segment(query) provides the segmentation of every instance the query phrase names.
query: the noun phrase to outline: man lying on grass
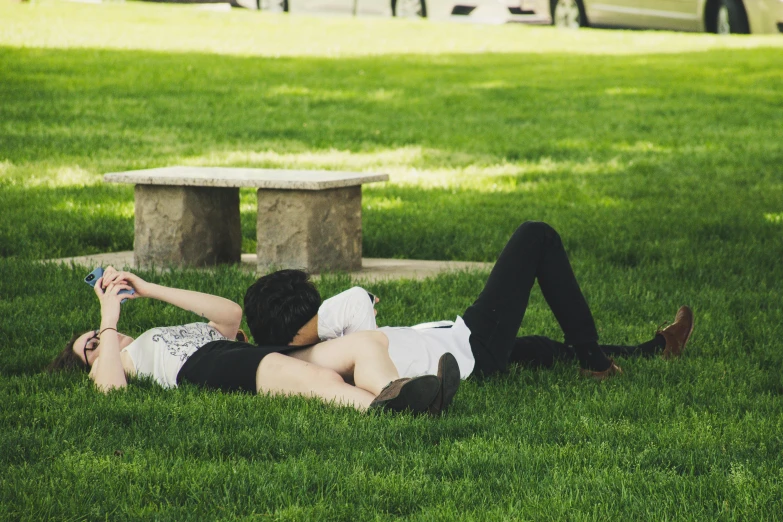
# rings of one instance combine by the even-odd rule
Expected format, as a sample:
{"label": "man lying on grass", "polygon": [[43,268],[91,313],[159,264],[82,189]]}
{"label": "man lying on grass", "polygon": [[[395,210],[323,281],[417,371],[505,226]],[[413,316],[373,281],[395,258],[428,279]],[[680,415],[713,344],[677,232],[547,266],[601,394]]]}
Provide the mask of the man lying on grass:
{"label": "man lying on grass", "polygon": [[[65,348],[50,365],[49,370],[76,368],[89,372],[89,376],[102,391],[125,387],[130,376],[149,376],[164,387],[174,387],[183,382],[190,382],[203,387],[225,391],[312,396],[359,409],[378,408],[400,411],[408,409],[418,413],[428,411],[436,400],[441,388],[438,378],[433,375],[401,379],[389,356],[385,335],[370,331],[320,344],[320,352],[332,362],[329,369],[296,359],[279,352],[289,351],[291,347],[260,347],[235,340],[243,313],[239,305],[225,298],[193,291],[171,288],[147,282],[136,275],[109,267],[93,287],[101,305],[101,323],[98,329],[73,336]],[[178,326],[152,328],[135,339],[117,331],[122,300],[143,297],[154,298],[193,312],[209,321]],[[347,384],[338,371],[352,380],[354,385]],[[136,294],[120,293],[132,289]]]}
{"label": "man lying on grass", "polygon": [[[578,359],[581,375],[601,380],[623,372],[610,356],[651,355],[660,353],[666,358],[680,356],[693,330],[693,313],[685,305],[678,310],[673,324],[657,332],[652,339],[637,346],[599,346],[596,327],[590,310],[578,284],[558,233],[551,226],[541,222],[525,222],[517,229],[501,253],[483,290],[474,303],[454,322],[429,323],[408,328],[376,327],[373,307],[376,299],[361,288],[355,287],[321,303],[321,297],[304,272],[296,270],[284,270],[262,277],[247,290],[244,301],[248,325],[258,345],[311,345],[320,341],[328,342],[289,353],[292,357],[328,368],[333,367],[328,351],[321,348],[336,338],[351,339],[365,329],[382,333],[389,354],[401,378],[432,374],[443,369],[443,353],[453,353],[462,380],[475,372],[487,376],[505,370],[512,362],[551,367],[555,359]],[[538,336],[517,338],[533,284],[537,281],[548,304],[565,335],[565,343]]]}

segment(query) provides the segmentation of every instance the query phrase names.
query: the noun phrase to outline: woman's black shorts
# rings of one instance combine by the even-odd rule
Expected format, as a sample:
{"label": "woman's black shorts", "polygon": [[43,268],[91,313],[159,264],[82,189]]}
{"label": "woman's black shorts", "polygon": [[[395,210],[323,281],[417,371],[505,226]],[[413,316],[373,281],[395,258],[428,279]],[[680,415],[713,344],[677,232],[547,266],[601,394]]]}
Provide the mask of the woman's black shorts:
{"label": "woman's black shorts", "polygon": [[281,353],[302,347],[258,346],[244,342],[225,340],[210,341],[200,348],[189,357],[178,373],[177,378],[177,385],[186,382],[209,389],[215,389],[227,392],[243,392],[256,394],[257,390],[256,377],[258,367],[262,359],[270,353]]}

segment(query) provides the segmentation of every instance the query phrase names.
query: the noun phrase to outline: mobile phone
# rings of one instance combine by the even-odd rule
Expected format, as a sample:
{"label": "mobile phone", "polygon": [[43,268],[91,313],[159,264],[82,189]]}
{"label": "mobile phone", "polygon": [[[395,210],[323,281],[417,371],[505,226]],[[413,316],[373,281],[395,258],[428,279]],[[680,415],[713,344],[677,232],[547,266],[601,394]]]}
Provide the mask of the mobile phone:
{"label": "mobile phone", "polygon": [[367,292],[368,295],[372,304],[374,305],[375,304],[376,296],[373,294],[369,292]]}
{"label": "mobile phone", "polygon": [[[102,267],[97,267],[84,278],[84,282],[93,287],[94,287],[98,279],[103,275],[104,271]],[[125,294],[135,294],[135,291],[131,289],[131,290],[124,289],[119,292],[120,295]],[[124,303],[128,299],[123,299],[120,303]]]}
{"label": "mobile phone", "polygon": [[84,282],[93,287],[94,287],[98,279],[102,276],[104,271],[102,267],[97,267],[84,278]]}

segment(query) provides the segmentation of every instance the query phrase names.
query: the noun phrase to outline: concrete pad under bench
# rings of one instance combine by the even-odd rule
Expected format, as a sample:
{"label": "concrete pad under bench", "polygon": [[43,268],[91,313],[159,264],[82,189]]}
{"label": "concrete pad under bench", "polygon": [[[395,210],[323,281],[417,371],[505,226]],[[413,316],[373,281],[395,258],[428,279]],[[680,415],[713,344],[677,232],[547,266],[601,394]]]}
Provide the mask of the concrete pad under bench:
{"label": "concrete pad under bench", "polygon": [[104,181],[135,184],[135,218],[134,265],[141,267],[155,265],[201,266],[240,262],[241,242],[239,203],[239,187],[257,187],[257,262],[259,271],[278,266],[304,268],[313,273],[324,271],[354,271],[362,268],[361,184],[389,180],[388,175],[349,172],[273,169],[179,166],[105,174]]}
{"label": "concrete pad under bench", "polygon": [[[350,272],[352,280],[367,281],[375,281],[405,279],[421,280],[429,277],[433,277],[441,273],[470,270],[491,270],[493,263],[481,262],[445,261],[394,259],[364,258],[361,269]],[[80,265],[85,267],[85,275],[97,266],[135,269],[139,268],[134,262],[134,251],[124,251],[47,260],[43,262],[54,262]],[[241,267],[250,272],[258,271],[256,254],[241,254]],[[268,271],[259,271],[258,275],[265,275]],[[167,269],[158,267],[159,271]]]}

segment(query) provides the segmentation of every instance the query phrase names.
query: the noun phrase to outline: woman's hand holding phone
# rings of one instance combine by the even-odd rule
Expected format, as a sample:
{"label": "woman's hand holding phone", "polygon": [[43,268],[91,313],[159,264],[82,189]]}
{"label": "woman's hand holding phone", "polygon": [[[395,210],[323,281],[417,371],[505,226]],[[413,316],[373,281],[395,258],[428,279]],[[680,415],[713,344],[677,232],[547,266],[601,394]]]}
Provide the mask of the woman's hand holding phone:
{"label": "woman's hand holding phone", "polygon": [[122,282],[130,286],[130,293],[134,296],[128,298],[147,297],[147,288],[149,284],[137,275],[127,271],[119,271],[110,266],[105,269],[103,276],[103,282],[104,288],[107,288],[109,284],[114,283]]}
{"label": "woman's hand holding phone", "polygon": [[103,276],[96,281],[94,286],[94,290],[101,304],[101,329],[109,327],[116,328],[119,319],[121,303],[130,298],[135,298],[135,296],[126,292],[133,290],[129,285],[122,281],[109,283],[105,290],[103,287]]}
{"label": "woman's hand holding phone", "polygon": [[129,272],[120,272],[110,266],[105,271],[101,266],[95,269],[85,277],[84,282],[94,288],[98,286],[103,290],[107,289],[110,284],[120,282],[124,283],[128,287],[123,289],[118,293],[124,296],[120,303],[122,303],[137,296],[144,296],[143,289],[146,288],[147,283],[137,276]]}

